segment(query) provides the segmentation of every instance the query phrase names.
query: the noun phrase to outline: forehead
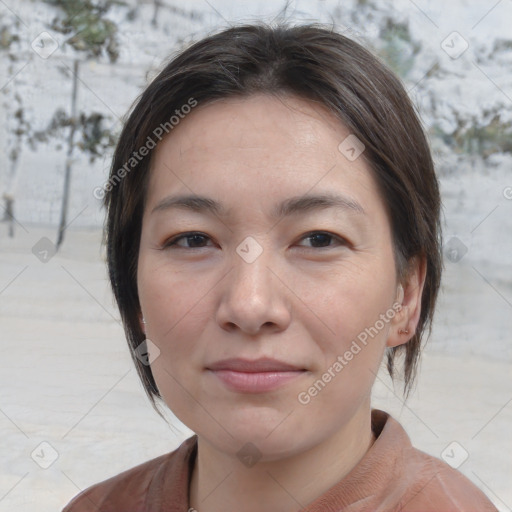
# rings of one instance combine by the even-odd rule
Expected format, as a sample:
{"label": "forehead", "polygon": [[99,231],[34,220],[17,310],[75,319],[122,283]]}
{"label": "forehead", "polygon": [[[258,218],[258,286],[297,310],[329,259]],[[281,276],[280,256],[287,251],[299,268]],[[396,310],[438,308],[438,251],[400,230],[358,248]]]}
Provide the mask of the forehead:
{"label": "forehead", "polygon": [[[219,158],[223,152],[237,152],[241,150],[251,154],[274,159],[278,162],[285,159],[293,161],[307,155],[317,158],[324,152],[323,161],[327,160],[329,152],[336,150],[339,137],[350,133],[323,105],[292,96],[277,96],[258,94],[247,97],[220,99],[197,107],[179,123],[157,148],[157,155],[166,156],[170,153],[181,159],[199,157],[213,151]],[[253,166],[257,166],[261,161],[252,161]],[[176,145],[179,145],[179,155],[176,154]]]}
{"label": "forehead", "polygon": [[245,98],[230,98],[198,106],[177,125],[156,148],[152,163],[147,206],[152,207],[168,193],[206,195],[213,192],[226,203],[243,198],[242,206],[262,209],[266,203],[271,204],[274,200],[314,192],[339,192],[363,204],[365,210],[375,210],[383,207],[371,170],[363,155],[352,161],[338,148],[352,134],[339,120],[322,105],[295,97],[278,97],[267,95],[256,95]]}

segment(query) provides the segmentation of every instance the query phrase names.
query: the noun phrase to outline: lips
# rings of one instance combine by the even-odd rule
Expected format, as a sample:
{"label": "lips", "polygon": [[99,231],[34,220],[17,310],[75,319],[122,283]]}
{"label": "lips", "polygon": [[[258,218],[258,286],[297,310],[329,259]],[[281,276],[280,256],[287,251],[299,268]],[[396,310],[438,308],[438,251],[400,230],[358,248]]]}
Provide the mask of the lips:
{"label": "lips", "polygon": [[229,370],[239,372],[255,373],[262,372],[275,372],[298,371],[303,370],[303,368],[269,358],[262,358],[255,360],[249,360],[238,358],[228,359],[217,362],[209,366],[208,369],[216,371],[217,370]]}
{"label": "lips", "polygon": [[297,378],[305,374],[306,370],[298,366],[272,359],[266,358],[262,358],[257,360],[231,359],[220,361],[208,366],[207,369],[213,376],[221,381],[229,390],[242,393],[262,393],[274,390]]}

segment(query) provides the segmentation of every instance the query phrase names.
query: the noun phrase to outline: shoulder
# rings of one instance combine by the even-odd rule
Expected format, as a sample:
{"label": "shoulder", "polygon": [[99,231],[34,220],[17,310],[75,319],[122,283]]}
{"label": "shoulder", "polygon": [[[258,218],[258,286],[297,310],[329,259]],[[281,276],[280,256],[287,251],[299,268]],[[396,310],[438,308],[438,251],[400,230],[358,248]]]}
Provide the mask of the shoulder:
{"label": "shoulder", "polygon": [[422,512],[429,511],[446,512],[450,511],[463,512],[497,512],[496,508],[480,489],[465,476],[445,462],[412,446],[410,440],[402,426],[390,416],[386,414],[385,426],[382,432],[390,441],[390,446],[394,445],[394,449],[397,456],[396,460],[397,476],[393,483],[393,490],[396,494],[399,508],[402,512]]}
{"label": "shoulder", "polygon": [[405,465],[405,476],[413,475],[416,470],[416,481],[408,497],[408,503],[403,503],[404,512],[412,512],[429,510],[467,512],[497,512],[496,508],[480,489],[459,471],[451,467],[447,463],[415,448],[411,448],[410,463]]}
{"label": "shoulder", "polygon": [[183,442],[176,450],[143,463],[125,471],[106,480],[93,485],[76,496],[66,505],[62,512],[136,512],[145,512],[152,504],[152,499],[160,500],[163,487],[175,486],[174,496],[178,500],[186,496],[191,458],[196,447],[197,436],[192,436]]}

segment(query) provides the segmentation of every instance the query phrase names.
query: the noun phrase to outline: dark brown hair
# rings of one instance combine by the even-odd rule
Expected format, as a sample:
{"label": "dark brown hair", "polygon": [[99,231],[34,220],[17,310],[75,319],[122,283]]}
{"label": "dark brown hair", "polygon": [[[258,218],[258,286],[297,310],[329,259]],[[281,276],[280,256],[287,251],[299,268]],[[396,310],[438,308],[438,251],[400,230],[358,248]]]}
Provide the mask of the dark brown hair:
{"label": "dark brown hair", "polygon": [[137,267],[142,218],[152,153],[133,161],[134,153],[147,144],[159,126],[167,126],[166,131],[172,129],[168,119],[192,99],[200,105],[217,99],[258,93],[295,95],[325,105],[365,146],[364,155],[373,172],[391,220],[397,276],[402,282],[407,274],[407,265],[414,256],[425,257],[427,265],[426,280],[421,300],[421,314],[415,334],[407,343],[387,350],[387,368],[393,378],[395,357],[404,353],[404,391],[407,395],[415,376],[423,336],[427,327],[430,334],[442,268],[439,188],[428,144],[419,120],[400,80],[371,53],[359,44],[329,28],[317,24],[270,26],[260,23],[233,27],[204,38],[178,53],[141,94],[126,121],[114,154],[109,183],[104,198],[107,214],[105,229],[109,275],[135,365],[152,404],[160,395],[150,368],[135,357],[134,351],[145,338],[139,323],[140,308],[137,286]]}

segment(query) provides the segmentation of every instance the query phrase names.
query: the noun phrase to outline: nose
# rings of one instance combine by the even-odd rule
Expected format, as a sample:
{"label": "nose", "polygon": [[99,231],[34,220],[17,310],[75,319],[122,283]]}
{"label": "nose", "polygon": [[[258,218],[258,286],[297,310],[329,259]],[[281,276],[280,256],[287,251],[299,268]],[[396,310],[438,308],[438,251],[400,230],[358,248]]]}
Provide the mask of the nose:
{"label": "nose", "polygon": [[249,335],[258,335],[262,330],[279,331],[286,329],[290,323],[291,315],[288,297],[288,290],[277,270],[272,268],[271,258],[265,257],[265,251],[255,261],[248,263],[235,254],[233,260],[234,267],[228,274],[223,282],[222,294],[216,316],[216,320],[221,327],[229,332],[238,329]]}

